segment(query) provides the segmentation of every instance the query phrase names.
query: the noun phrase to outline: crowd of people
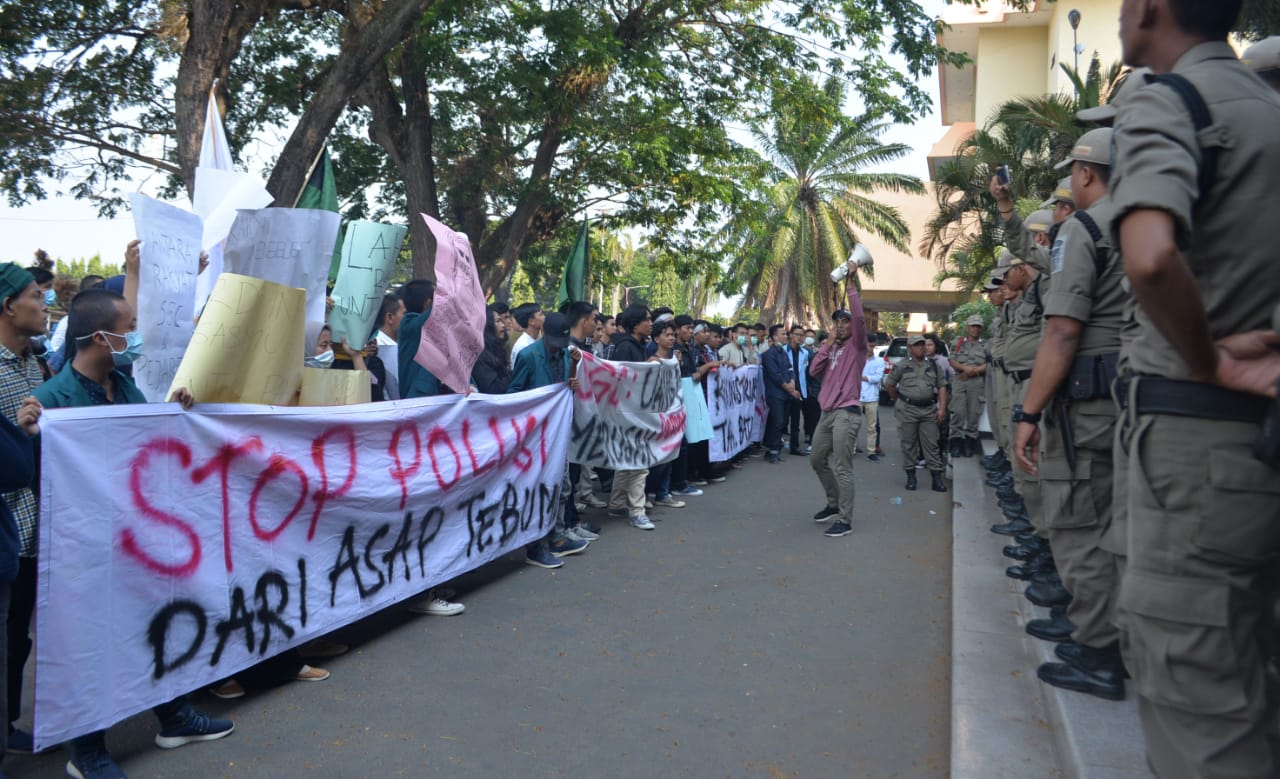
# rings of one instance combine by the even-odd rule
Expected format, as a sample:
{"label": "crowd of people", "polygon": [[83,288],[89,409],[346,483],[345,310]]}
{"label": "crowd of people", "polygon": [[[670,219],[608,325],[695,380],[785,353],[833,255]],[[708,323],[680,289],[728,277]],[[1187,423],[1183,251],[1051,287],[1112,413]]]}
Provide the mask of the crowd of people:
{"label": "crowd of people", "polygon": [[[1280,774],[1275,691],[1280,535],[1280,277],[1263,213],[1279,212],[1280,37],[1259,42],[1238,59],[1226,40],[1241,3],[1124,2],[1120,34],[1126,63],[1137,67],[1107,105],[1079,113],[1084,131],[1058,166],[1068,172],[1037,211],[1021,219],[1006,175],[992,177],[989,188],[999,210],[1006,245],[985,291],[997,310],[988,343],[976,338],[955,350],[954,366],[980,382],[956,383],[953,420],[969,416],[972,390],[985,398],[998,449],[981,460],[1003,516],[990,530],[1010,539],[1008,577],[1027,582],[1025,598],[1048,613],[1025,624],[1027,634],[1055,644],[1056,661],[1040,664],[1036,676],[1047,685],[1115,702],[1136,691],[1148,763],[1160,777],[1272,777]],[[967,417],[952,442],[960,455],[975,450]]]}

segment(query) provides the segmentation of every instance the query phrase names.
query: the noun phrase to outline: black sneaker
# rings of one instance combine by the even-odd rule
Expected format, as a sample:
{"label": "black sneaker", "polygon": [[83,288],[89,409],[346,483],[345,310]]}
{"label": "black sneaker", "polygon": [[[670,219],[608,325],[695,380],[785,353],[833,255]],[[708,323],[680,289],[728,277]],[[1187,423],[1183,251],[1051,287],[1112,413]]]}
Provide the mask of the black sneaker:
{"label": "black sneaker", "polygon": [[818,522],[822,522],[839,513],[839,508],[828,506],[823,509],[814,515],[814,520]]}
{"label": "black sneaker", "polygon": [[881,459],[879,455],[873,453],[868,455],[867,459],[873,462],[877,462]]}
{"label": "black sneaker", "polygon": [[852,533],[852,527],[847,523],[841,520],[837,520],[824,532],[824,536],[831,538],[838,538]]}

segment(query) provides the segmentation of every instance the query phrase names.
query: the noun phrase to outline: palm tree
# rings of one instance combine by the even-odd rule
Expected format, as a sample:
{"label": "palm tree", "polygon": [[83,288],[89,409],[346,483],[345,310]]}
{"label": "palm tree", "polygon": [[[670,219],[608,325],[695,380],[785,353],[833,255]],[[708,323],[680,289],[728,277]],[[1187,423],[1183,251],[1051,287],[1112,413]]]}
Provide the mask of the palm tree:
{"label": "palm tree", "polygon": [[763,183],[756,199],[741,206],[727,228],[728,242],[742,260],[730,272],[730,279],[746,286],[740,309],[758,309],[766,322],[810,322],[827,317],[838,306],[837,291],[828,274],[847,257],[862,231],[876,234],[895,247],[906,250],[910,229],[896,209],[867,196],[877,190],[924,192],[921,180],[905,174],[868,172],[866,168],[882,165],[910,153],[908,144],[880,142],[879,138],[890,125],[871,115],[849,119],[840,113],[845,91],[839,79],[829,79],[820,86],[808,82],[815,98],[828,110],[812,112],[776,111],[768,130],[758,123],[752,129],[756,143],[765,151]]}
{"label": "palm tree", "polygon": [[988,192],[988,184],[998,165],[1009,164],[1013,192],[1027,194],[1030,199],[1019,204],[1020,211],[1027,211],[1042,193],[1050,191],[1062,174],[1052,166],[1067,155],[1075,141],[1087,128],[1075,118],[1078,111],[1106,103],[1119,87],[1127,73],[1118,62],[1104,70],[1095,55],[1084,78],[1068,64],[1061,66],[1074,86],[1074,94],[1052,94],[1014,99],[1002,105],[988,124],[962,142],[954,159],[938,165],[936,187],[937,209],[925,228],[919,251],[934,258],[940,265],[937,283],[953,278],[963,290],[971,291],[984,283],[995,263],[1003,238],[994,200]]}

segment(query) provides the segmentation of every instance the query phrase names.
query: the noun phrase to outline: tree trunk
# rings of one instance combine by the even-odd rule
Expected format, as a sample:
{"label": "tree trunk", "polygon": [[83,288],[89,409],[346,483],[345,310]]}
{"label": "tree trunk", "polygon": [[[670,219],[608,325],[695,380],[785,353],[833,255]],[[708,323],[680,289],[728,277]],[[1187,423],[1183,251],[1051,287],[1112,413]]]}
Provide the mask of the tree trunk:
{"label": "tree trunk", "polygon": [[376,14],[344,40],[341,51],[297,123],[273,169],[266,188],[276,199],[276,204],[291,206],[305,185],[306,175],[344,109],[386,55],[407,37],[436,0],[388,0]]}

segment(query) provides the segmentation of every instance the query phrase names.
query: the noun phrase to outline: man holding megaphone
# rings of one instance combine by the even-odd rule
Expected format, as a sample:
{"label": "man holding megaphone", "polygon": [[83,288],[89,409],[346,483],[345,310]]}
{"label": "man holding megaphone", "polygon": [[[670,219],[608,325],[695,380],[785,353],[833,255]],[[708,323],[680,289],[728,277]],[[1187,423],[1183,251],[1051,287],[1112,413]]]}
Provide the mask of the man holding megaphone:
{"label": "man holding megaphone", "polygon": [[[862,422],[862,410],[860,403],[862,373],[867,358],[865,321],[857,285],[850,280],[847,284],[848,308],[834,311],[832,333],[810,361],[809,374],[823,383],[819,396],[821,416],[813,437],[810,463],[821,481],[826,497],[826,506],[813,517],[818,523],[835,518],[823,535],[834,539],[852,533],[854,494],[853,462]],[[872,266],[872,257],[864,246],[856,244],[847,262],[834,270],[830,278],[837,284],[858,268]]]}

